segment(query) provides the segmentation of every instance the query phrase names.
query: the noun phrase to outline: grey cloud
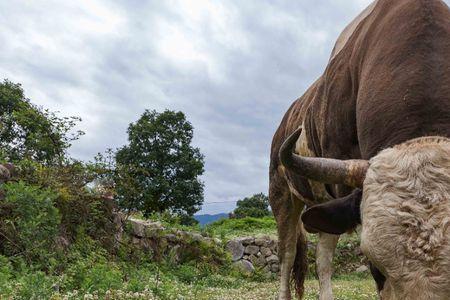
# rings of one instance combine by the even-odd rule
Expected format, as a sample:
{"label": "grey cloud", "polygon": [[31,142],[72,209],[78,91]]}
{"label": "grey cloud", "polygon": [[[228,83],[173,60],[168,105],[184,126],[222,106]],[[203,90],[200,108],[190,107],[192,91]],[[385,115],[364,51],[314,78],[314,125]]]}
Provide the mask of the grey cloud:
{"label": "grey cloud", "polygon": [[203,179],[206,185],[206,202],[222,202],[206,204],[201,212],[212,213],[231,210],[236,200],[254,193],[267,192],[269,155],[271,138],[285,111],[323,71],[339,32],[371,1],[364,0],[272,1],[265,0],[243,1],[117,1],[98,1],[65,3],[58,1],[18,1],[0,4],[0,40],[2,44],[0,54],[0,75],[23,84],[27,95],[35,102],[68,115],[80,115],[84,120],[80,127],[88,133],[72,147],[71,153],[78,158],[89,160],[97,153],[126,144],[126,128],[146,109],[162,110],[166,108],[184,111],[195,128],[194,142],[206,156],[206,171]]}

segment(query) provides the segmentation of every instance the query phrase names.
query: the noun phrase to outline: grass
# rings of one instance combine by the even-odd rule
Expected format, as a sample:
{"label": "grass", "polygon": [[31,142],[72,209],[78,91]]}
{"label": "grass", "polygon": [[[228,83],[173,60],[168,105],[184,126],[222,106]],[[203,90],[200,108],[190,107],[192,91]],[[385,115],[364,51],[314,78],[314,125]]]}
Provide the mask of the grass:
{"label": "grass", "polygon": [[[211,298],[197,298],[200,299],[221,299],[225,300],[240,299],[247,299],[251,300],[264,299],[275,299],[278,289],[278,282],[271,282],[269,283],[245,283],[240,288],[224,290],[219,289],[214,291],[215,295],[209,291],[204,295]],[[336,300],[358,300],[377,299],[377,296],[373,280],[369,279],[355,280],[350,281],[337,279],[333,281],[333,291]],[[318,296],[318,282],[315,280],[308,280],[305,284],[305,294],[303,299],[308,300],[316,300]]]}
{"label": "grass", "polygon": [[[256,282],[249,280],[241,280],[238,282],[231,282],[230,285],[222,285],[224,282],[228,282],[230,278],[215,279],[223,283],[216,285],[209,285],[204,282],[199,282],[190,284],[168,280],[160,282],[160,290],[156,292],[148,289],[134,292],[118,290],[112,290],[108,291],[104,298],[107,299],[144,299],[179,300],[236,300],[243,299],[248,300],[275,299],[279,287],[278,281],[274,280],[262,282]],[[349,280],[345,278],[333,280],[333,292],[336,300],[362,300],[377,299],[375,285],[372,279],[365,279]],[[308,300],[317,299],[319,290],[318,282],[315,280],[307,280],[305,284],[305,294],[303,299]],[[98,293],[94,292],[84,294],[80,294],[75,291],[64,295],[55,294],[52,299],[94,299],[98,298]]]}
{"label": "grass", "polygon": [[249,236],[268,235],[274,237],[277,235],[276,230],[276,223],[274,217],[255,218],[249,217],[241,219],[221,219],[215,222],[205,226],[203,230],[212,235],[220,237],[223,239],[231,239],[235,237]]}

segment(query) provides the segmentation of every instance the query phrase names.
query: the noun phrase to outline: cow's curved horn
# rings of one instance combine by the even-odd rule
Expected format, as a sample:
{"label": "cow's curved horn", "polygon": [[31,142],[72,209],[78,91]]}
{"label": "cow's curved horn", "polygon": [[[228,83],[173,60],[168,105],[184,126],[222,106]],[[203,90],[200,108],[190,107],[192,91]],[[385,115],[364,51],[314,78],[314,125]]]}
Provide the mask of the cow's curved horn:
{"label": "cow's curved horn", "polygon": [[304,157],[294,154],[293,151],[296,143],[301,133],[302,129],[300,126],[295,132],[291,134],[281,147],[279,153],[279,158],[282,164],[288,169],[302,176],[315,181],[330,184],[343,184],[354,187],[362,187],[369,164],[367,160],[342,160],[326,158]]}

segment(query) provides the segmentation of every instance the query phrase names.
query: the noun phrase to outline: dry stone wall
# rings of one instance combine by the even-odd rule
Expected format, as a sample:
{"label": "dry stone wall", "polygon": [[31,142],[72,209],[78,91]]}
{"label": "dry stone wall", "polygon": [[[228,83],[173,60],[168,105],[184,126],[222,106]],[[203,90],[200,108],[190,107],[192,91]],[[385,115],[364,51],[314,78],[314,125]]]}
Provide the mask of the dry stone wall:
{"label": "dry stone wall", "polygon": [[[279,273],[278,244],[276,240],[268,236],[250,237],[242,237],[236,238],[224,243],[219,239],[204,236],[199,233],[186,231],[175,229],[170,230],[166,228],[159,222],[154,222],[130,218],[127,220],[122,219],[123,226],[129,226],[127,231],[130,236],[130,240],[133,244],[144,250],[151,251],[155,254],[156,250],[160,251],[159,256],[164,256],[170,251],[175,254],[175,259],[178,260],[178,256],[182,253],[186,246],[186,241],[196,241],[219,247],[230,254],[234,265],[244,272],[253,272],[257,269],[262,270],[267,273]],[[120,237],[124,234],[125,230],[120,230]]]}
{"label": "dry stone wall", "polygon": [[253,272],[257,268],[269,273],[278,273],[280,268],[278,256],[277,241],[267,236],[262,236],[260,237],[241,237],[228,241],[226,245],[226,250],[230,252],[233,260],[234,264],[246,272]]}

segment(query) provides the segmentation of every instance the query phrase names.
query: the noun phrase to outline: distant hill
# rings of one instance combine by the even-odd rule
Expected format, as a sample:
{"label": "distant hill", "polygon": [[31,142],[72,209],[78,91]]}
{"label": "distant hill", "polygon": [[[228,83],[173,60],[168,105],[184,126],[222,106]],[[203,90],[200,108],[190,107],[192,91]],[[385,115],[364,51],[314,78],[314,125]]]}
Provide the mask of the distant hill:
{"label": "distant hill", "polygon": [[198,215],[194,215],[194,218],[199,222],[201,226],[208,224],[220,219],[224,218],[228,218],[228,214],[226,213],[219,213],[221,214],[216,214],[212,215],[208,214]]}

